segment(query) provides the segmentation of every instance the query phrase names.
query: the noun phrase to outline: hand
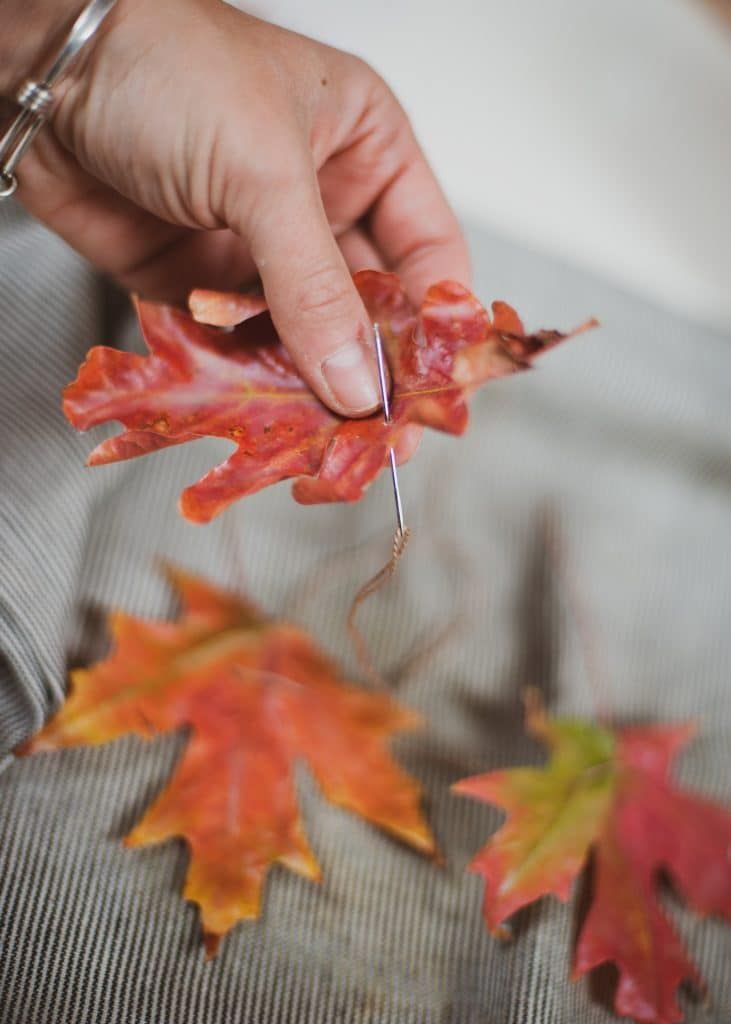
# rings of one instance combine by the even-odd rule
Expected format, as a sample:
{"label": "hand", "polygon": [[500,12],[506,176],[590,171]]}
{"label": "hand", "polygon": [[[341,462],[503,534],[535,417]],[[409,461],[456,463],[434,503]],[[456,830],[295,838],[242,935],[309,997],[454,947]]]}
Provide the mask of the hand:
{"label": "hand", "polygon": [[459,228],[419,148],[403,110],[384,82],[359,59],[247,16],[217,0],[120,0],[61,87],[52,119],[21,164],[19,198],[31,212],[122,285],[148,297],[180,301],[193,285],[232,288],[258,272],[279,334],[314,391],[337,412],[358,416],[380,405],[369,321],[347,268],[384,267],[400,273],[414,301],[420,301],[427,285],[446,277],[469,283],[468,255]]}

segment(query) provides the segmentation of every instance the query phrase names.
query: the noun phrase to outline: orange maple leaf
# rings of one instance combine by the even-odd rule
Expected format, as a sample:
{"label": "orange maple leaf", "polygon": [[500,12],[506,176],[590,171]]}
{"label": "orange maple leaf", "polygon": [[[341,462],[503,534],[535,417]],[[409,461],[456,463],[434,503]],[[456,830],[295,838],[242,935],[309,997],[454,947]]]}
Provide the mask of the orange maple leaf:
{"label": "orange maple leaf", "polygon": [[365,691],[345,681],[332,661],[317,648],[308,634],[293,625],[266,618],[252,603],[176,569],[169,573],[182,598],[183,612],[177,622],[139,620],[118,611],[109,618],[115,649],[104,662],[71,673],[71,694],[57,715],[18,752],[23,754],[72,746],[101,744],[130,733],[146,738],[185,726],[191,731],[187,746],[170,782],[126,838],[128,846],[143,846],[183,836],[192,854],[183,895],[200,906],[206,949],[213,956],[221,937],[239,920],[258,917],[263,883],[269,867],[278,862],[314,881],[321,877],[318,863],[307,841],[298,810],[294,773],[296,761],[305,760],[327,799],[354,812],[426,854],[434,854],[434,841],[420,810],[420,787],[392,759],[387,744],[395,732],[416,727],[420,719],[383,693]]}

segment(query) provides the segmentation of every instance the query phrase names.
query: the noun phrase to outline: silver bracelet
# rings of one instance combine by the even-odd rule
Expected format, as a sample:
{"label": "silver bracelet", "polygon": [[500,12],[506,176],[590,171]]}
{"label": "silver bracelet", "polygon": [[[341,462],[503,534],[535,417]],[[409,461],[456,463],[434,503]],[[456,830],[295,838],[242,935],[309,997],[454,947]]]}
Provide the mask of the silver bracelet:
{"label": "silver bracelet", "polygon": [[75,58],[82,47],[95,33],[106,16],[115,4],[117,0],[91,0],[77,17],[63,45],[44,76],[39,80],[27,79],[19,90],[16,97],[21,110],[0,140],[0,199],[6,199],[13,195],[19,185],[15,170],[23,155],[48,117],[53,101],[53,87]]}

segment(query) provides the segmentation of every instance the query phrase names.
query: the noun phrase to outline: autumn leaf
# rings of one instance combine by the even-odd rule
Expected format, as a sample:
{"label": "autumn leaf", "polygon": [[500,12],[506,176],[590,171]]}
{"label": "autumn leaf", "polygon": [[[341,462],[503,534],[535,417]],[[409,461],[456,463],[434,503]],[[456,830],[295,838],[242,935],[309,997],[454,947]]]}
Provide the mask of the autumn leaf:
{"label": "autumn leaf", "polygon": [[[472,294],[457,283],[443,282],[430,288],[420,311],[414,309],[395,275],[363,270],[354,279],[372,319],[380,324],[392,379],[392,423],[385,424],[381,412],[360,420],[343,419],[330,412],[305,384],[276,334],[261,297],[198,290],[190,296],[195,318],[173,306],[136,302],[141,329],[151,354],[144,356],[101,346],[91,349],[74,382],[65,389],[63,407],[68,420],[81,431],[108,421],[119,420],[127,429],[94,448],[87,462],[96,465],[127,459],[206,436],[225,438],[237,446],[229,458],[181,493],[180,512],[193,522],[207,522],[235,500],[284,479],[296,478],[292,494],[301,504],[358,500],[383,467],[407,424],[419,424],[461,435],[468,421],[467,398],[484,381],[530,368],[533,358],[569,336],[551,330],[527,335],[515,311],[503,302],[493,302],[491,317]],[[574,334],[594,324],[583,324]]]}
{"label": "autumn leaf", "polygon": [[101,744],[131,733],[144,738],[186,726],[190,733],[184,753],[169,783],[125,840],[135,848],[183,836],[191,852],[184,896],[199,905],[207,950],[214,954],[219,940],[237,921],[258,916],[264,879],[272,864],[283,864],[312,881],[321,878],[318,863],[307,841],[298,810],[294,775],[297,762],[305,761],[328,801],[354,812],[425,854],[434,854],[434,842],[420,811],[420,787],[393,761],[387,746],[394,732],[416,728],[419,718],[384,694],[351,686],[301,628],[266,618],[253,604],[185,573],[176,570],[170,575],[182,598],[182,614],[177,622],[145,621],[118,612],[109,619],[115,648],[109,657],[92,668],[71,673],[71,693],[61,710],[19,753]]}
{"label": "autumn leaf", "polygon": [[592,902],[576,943],[573,973],[575,978],[606,962],[614,963],[620,975],[614,1001],[617,1013],[647,1024],[674,1024],[683,1018],[675,995],[682,980],[700,981],[699,975],[656,897],[658,874],[665,871],[688,904],[701,914],[717,914],[731,920],[731,813],[720,806],[677,788],[670,779],[671,762],[693,732],[686,724],[613,729],[579,721],[550,720],[536,708],[528,716],[529,729],[546,743],[552,754],[545,768],[518,768],[477,776],[456,783],[454,791],[504,808],[508,820],[475,857],[470,867],[485,879],[484,917],[490,930],[500,935],[504,920],[521,907],[548,893],[567,900],[573,882],[591,854],[594,866]]}

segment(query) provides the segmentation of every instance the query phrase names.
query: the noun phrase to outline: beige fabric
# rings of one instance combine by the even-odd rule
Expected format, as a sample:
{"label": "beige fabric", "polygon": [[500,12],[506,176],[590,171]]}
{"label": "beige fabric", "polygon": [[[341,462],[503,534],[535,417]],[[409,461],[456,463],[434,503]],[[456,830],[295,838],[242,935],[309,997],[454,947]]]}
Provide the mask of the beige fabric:
{"label": "beige fabric", "polygon": [[[573,909],[548,900],[518,916],[516,941],[504,948],[486,934],[480,917],[481,883],[464,872],[466,862],[501,818],[497,811],[449,796],[448,784],[467,773],[539,759],[541,753],[522,733],[519,693],[527,683],[539,686],[554,709],[591,715],[600,701],[620,718],[700,718],[703,733],[680,764],[684,781],[726,798],[731,778],[728,678],[731,655],[731,405],[728,400],[731,354],[728,339],[672,317],[578,273],[482,234],[474,234],[478,295],[513,300],[530,325],[568,326],[594,313],[605,327],[548,356],[535,373],[493,384],[475,401],[472,427],[462,441],[431,434],[402,476],[406,513],[415,534],[396,579],[364,608],[360,620],[379,666],[430,723],[427,731],[398,741],[398,756],[425,786],[428,812],[447,860],[440,870],[352,817],[324,804],[303,772],[302,789],[308,834],[326,875],[320,888],[277,869],[269,880],[262,922],[236,928],[214,964],[203,963],[195,910],[179,898],[187,858],[181,845],[129,852],[118,842],[169,775],[182,741],[172,736],[147,744],[132,740],[7,763],[0,779],[0,1020],[5,1024],[290,1024],[569,1024],[602,1024],[614,1019],[585,984],[567,981]],[[87,470],[81,465],[93,439],[74,435],[58,412],[58,393],[90,343],[132,337],[114,318],[109,294],[61,244],[15,213],[0,212],[0,428],[2,439],[0,505],[0,645],[6,660],[0,684],[0,737],[5,751],[36,726],[64,690],[63,660],[85,660],[104,651],[103,614],[114,605],[140,615],[170,615],[174,603],[153,562],[160,555],[251,594],[267,608],[303,622],[355,673],[344,625],[350,597],[389,554],[393,511],[386,477],[355,507],[301,508],[283,486],[250,498],[206,528],[184,523],[174,511],[177,494],[227,448],[202,441],[121,466]],[[668,905],[715,995],[712,1010],[688,1000],[687,1021],[722,1024],[731,1019],[731,929],[693,917],[671,900]],[[461,627],[405,673],[399,668],[454,618]],[[545,543],[547,518],[564,553]]]}

